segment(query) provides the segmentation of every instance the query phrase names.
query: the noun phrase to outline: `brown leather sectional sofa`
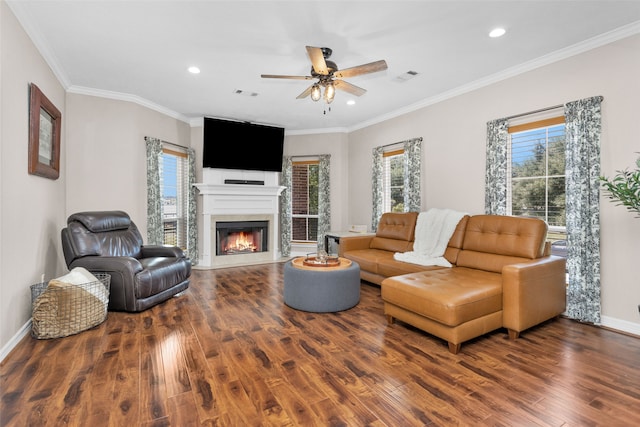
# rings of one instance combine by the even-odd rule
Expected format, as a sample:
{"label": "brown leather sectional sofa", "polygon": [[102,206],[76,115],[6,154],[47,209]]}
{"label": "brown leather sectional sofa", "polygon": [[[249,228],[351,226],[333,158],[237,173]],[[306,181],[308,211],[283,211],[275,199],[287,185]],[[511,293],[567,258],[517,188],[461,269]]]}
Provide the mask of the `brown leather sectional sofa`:
{"label": "brown leather sectional sofa", "polygon": [[413,250],[418,213],[387,213],[382,216],[375,236],[357,236],[340,238],[340,255],[360,264],[361,279],[380,285],[385,312],[389,325],[398,319],[447,341],[451,353],[458,354],[462,343],[502,327],[507,328],[510,339],[516,339],[520,332],[563,313],[566,307],[566,290],[565,259],[549,255],[550,247],[546,241],[547,223],[538,219],[491,215],[463,216],[450,240],[444,256],[454,267],[426,266],[395,260],[394,253]]}

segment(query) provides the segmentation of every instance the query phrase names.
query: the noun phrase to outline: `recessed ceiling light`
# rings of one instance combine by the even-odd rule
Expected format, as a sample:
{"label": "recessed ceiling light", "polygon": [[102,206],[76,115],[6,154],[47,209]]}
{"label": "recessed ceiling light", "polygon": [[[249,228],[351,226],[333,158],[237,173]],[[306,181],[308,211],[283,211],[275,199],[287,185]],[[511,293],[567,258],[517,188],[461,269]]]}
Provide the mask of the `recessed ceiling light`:
{"label": "recessed ceiling light", "polygon": [[351,99],[347,101],[346,104],[349,105],[354,105],[356,104],[355,100]]}
{"label": "recessed ceiling light", "polygon": [[495,38],[503,36],[506,32],[507,31],[503,28],[494,28],[489,34],[489,35],[491,38]]}
{"label": "recessed ceiling light", "polygon": [[198,74],[200,73],[200,69],[199,68],[195,66],[192,66],[188,68],[188,71],[193,74]]}

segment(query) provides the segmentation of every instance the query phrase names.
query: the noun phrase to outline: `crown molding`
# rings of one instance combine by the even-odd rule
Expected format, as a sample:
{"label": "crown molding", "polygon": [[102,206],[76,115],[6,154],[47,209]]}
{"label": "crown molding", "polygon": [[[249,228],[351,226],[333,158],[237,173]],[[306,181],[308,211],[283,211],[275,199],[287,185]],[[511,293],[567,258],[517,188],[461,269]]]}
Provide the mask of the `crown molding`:
{"label": "crown molding", "polygon": [[[290,131],[286,134],[293,135],[333,133],[348,133],[398,117],[446,100],[490,85],[498,82],[605,45],[640,33],[640,20],[535,59],[461,86],[388,113],[360,123],[348,128],[320,129],[314,129]],[[109,91],[72,85],[56,57],[50,50],[37,29],[31,25],[27,10],[22,7],[20,1],[5,1],[53,72],[62,85],[68,92],[131,102],[138,104],[187,123],[192,127],[203,127],[203,117],[189,117],[154,103],[136,95]]]}
{"label": "crown molding", "polygon": [[22,27],[46,62],[49,66],[57,79],[65,90],[71,85],[70,81],[62,66],[60,64],[57,58],[50,49],[39,31],[32,25],[33,19],[31,19],[27,10],[23,5],[23,3],[18,1],[5,1]]}
{"label": "crown molding", "polygon": [[193,118],[189,117],[157,104],[139,96],[125,93],[110,91],[80,86],[72,86],[67,89],[67,93],[71,93],[98,97],[123,101],[131,102],[147,108],[151,109],[168,116],[187,123],[191,125]]}
{"label": "crown molding", "polygon": [[617,41],[640,33],[640,21],[635,22],[570,46],[535,59],[504,70],[502,71],[423,100],[386,114],[382,115],[349,128],[349,132],[357,130],[395,118],[420,109],[490,85],[527,72],[571,57]]}

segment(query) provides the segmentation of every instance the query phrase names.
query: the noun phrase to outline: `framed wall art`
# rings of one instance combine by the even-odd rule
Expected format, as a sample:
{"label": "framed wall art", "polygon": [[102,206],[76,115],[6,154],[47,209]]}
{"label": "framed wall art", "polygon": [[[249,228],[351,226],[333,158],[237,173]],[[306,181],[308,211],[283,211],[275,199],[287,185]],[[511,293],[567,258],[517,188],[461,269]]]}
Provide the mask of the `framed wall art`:
{"label": "framed wall art", "polygon": [[35,84],[30,83],[29,129],[28,172],[32,174],[56,180],[59,176],[60,168],[60,145],[61,123],[61,113],[55,106],[42,92]]}

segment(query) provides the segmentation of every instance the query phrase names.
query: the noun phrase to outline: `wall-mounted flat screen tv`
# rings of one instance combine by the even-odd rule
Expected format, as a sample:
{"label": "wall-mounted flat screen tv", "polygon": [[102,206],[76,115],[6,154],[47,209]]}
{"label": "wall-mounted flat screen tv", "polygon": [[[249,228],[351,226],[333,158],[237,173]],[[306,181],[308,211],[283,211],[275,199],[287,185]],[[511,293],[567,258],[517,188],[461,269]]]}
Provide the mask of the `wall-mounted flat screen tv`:
{"label": "wall-mounted flat screen tv", "polygon": [[256,124],[244,122],[205,117],[203,133],[203,167],[210,168],[233,169],[281,172],[282,164],[284,137],[284,128]]}

